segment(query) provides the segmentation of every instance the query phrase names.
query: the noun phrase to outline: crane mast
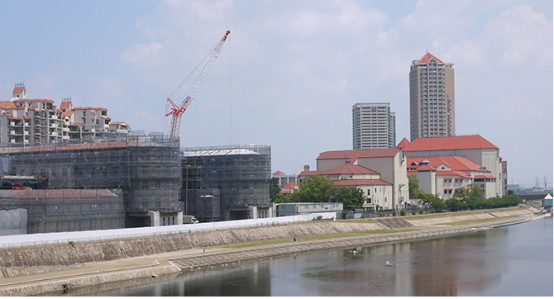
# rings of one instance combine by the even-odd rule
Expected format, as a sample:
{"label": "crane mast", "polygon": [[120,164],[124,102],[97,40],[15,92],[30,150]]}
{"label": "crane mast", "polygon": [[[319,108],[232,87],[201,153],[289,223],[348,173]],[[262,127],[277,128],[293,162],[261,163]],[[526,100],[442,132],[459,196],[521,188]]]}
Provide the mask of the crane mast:
{"label": "crane mast", "polygon": [[181,118],[183,114],[191,103],[208,73],[222,49],[223,46],[230,32],[228,29],[225,34],[211,52],[196,79],[190,90],[183,100],[179,106],[169,97],[167,99],[167,106],[169,111],[165,115],[166,117],[171,115],[170,134],[170,139],[176,139],[179,137],[179,133]]}

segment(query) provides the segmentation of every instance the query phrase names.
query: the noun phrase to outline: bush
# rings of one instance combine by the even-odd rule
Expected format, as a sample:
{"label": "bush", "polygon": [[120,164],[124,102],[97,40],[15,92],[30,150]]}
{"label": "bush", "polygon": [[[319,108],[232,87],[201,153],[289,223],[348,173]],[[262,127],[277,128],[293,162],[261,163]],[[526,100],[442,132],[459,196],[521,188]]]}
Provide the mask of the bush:
{"label": "bush", "polygon": [[405,216],[406,214],[406,210],[402,209],[400,212],[400,216]]}

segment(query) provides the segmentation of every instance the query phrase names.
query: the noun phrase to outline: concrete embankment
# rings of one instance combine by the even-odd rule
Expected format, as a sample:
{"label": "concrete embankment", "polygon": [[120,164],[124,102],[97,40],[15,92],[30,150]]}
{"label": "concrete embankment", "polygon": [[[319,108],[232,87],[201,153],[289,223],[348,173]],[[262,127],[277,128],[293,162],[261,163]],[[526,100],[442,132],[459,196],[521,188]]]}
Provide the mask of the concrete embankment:
{"label": "concrete embankment", "polygon": [[[354,247],[383,242],[395,242],[470,232],[479,229],[529,220],[536,211],[526,208],[513,208],[499,212],[487,211],[465,214],[450,213],[431,217],[406,217],[401,220],[411,226],[409,231],[383,234],[382,230],[388,228],[376,221],[362,220],[356,222],[330,221],[318,221],[270,227],[207,232],[122,240],[8,249],[0,250],[0,296],[22,296],[57,292],[112,282],[122,281],[173,274],[209,265],[216,265],[251,259],[339,247]],[[252,247],[245,249],[213,249],[214,247],[248,242],[265,241],[274,239],[287,239],[289,243]],[[380,230],[379,234],[334,239],[307,241],[303,237],[341,234],[355,232],[368,232]],[[476,225],[456,226],[448,225],[455,222],[480,221],[481,220],[491,221]],[[299,242],[292,242],[292,236],[296,236]],[[205,253],[201,248],[209,248]]]}

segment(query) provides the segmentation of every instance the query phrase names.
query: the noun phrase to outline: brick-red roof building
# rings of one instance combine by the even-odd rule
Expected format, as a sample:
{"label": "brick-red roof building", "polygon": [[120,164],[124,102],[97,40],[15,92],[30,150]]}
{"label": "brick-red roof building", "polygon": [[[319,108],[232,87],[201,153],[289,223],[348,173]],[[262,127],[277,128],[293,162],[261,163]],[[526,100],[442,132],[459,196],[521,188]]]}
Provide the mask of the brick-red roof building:
{"label": "brick-red roof building", "polygon": [[418,138],[415,139],[403,148],[405,152],[427,151],[438,150],[450,150],[473,149],[498,149],[498,147],[479,135],[469,135],[465,136],[454,136],[440,137]]}

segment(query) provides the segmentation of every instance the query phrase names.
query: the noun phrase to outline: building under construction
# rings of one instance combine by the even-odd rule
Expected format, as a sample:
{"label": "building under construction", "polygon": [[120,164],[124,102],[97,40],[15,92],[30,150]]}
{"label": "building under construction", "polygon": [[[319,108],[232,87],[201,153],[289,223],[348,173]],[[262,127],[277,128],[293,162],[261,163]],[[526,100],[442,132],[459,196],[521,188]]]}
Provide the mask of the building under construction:
{"label": "building under construction", "polygon": [[83,143],[64,143],[0,148],[0,180],[3,186],[0,190],[0,208],[10,220],[0,221],[0,235],[10,231],[24,231],[28,233],[37,233],[183,224],[183,215],[195,215],[201,222],[270,217],[269,196],[270,164],[270,146],[250,146],[207,147],[179,150],[179,141],[159,135],[142,135],[96,139]]}
{"label": "building under construction", "polygon": [[[182,224],[183,205],[179,203],[181,185],[179,151],[179,141],[165,138],[160,135],[144,135],[123,137],[98,139],[85,143],[66,143],[0,148],[3,175],[33,177],[45,182],[47,192],[42,195],[37,191],[31,197],[36,201],[32,204],[24,194],[27,190],[8,190],[9,194],[0,193],[0,209],[27,208],[29,222],[28,233],[60,231],[87,229],[132,227]],[[75,201],[86,202],[91,196],[85,189],[97,194],[113,194],[118,195],[109,197],[113,204],[103,203],[103,206],[115,208],[111,211],[98,212],[99,206],[93,203],[88,206],[75,203]],[[60,223],[72,223],[61,226],[42,224],[39,219],[48,219],[48,208],[42,211],[33,207],[39,202],[44,203],[57,201],[56,217]],[[85,225],[79,222],[90,220],[85,217],[74,217],[96,211],[97,222],[103,222],[119,210],[119,206],[123,207],[122,221],[112,221],[110,227],[99,226],[95,224]],[[108,198],[98,195],[92,198]],[[16,198],[20,198],[18,206]]]}
{"label": "building under construction", "polygon": [[194,215],[201,221],[207,221],[228,220],[271,217],[271,212],[269,204],[269,190],[271,170],[271,151],[269,146],[257,145],[245,145],[243,146],[231,146],[187,148],[182,151],[182,172],[183,182],[181,196],[185,206],[185,213]]}

